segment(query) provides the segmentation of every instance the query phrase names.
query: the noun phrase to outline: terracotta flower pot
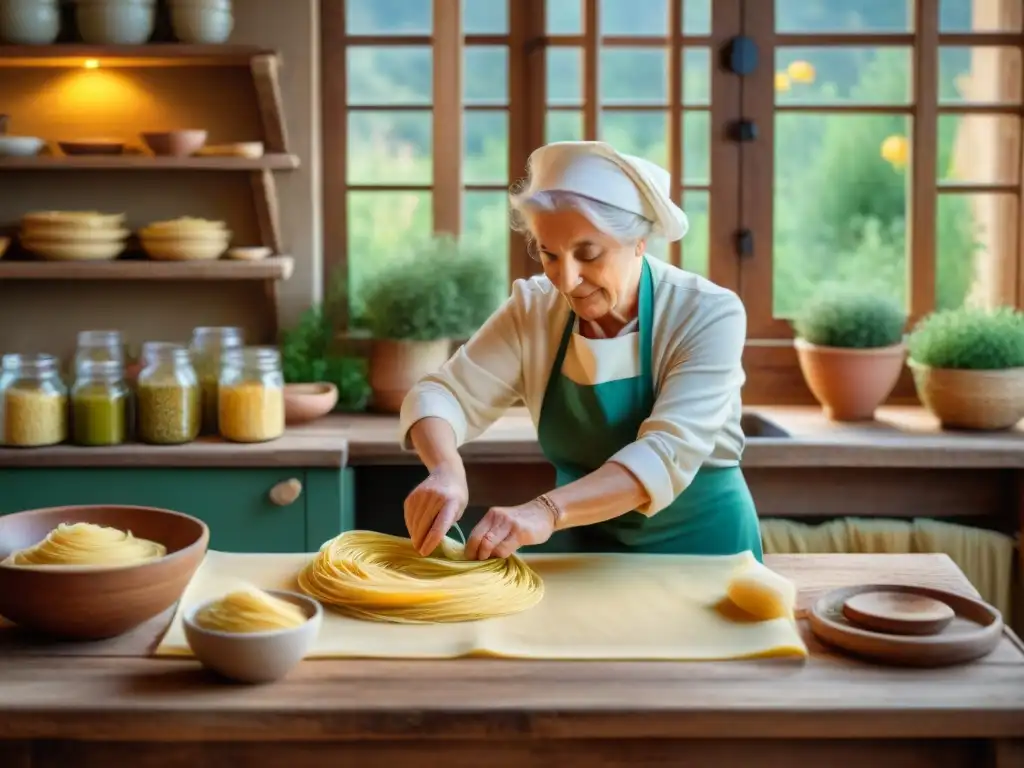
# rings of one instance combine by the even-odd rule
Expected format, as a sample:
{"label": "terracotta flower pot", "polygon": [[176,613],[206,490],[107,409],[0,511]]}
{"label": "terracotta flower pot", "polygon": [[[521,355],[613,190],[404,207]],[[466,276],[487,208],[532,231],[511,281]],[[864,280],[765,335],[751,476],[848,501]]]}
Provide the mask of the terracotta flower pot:
{"label": "terracotta flower pot", "polygon": [[909,366],[913,374],[917,393],[924,406],[937,417],[944,428],[953,428],[983,430],[1005,430],[1013,427],[1024,418],[1024,368],[1013,368],[1001,370],[972,370],[931,368],[911,360]]}
{"label": "terracotta flower pot", "polygon": [[903,343],[886,347],[861,349],[819,346],[798,338],[795,345],[801,370],[808,386],[815,398],[822,406],[828,418],[837,421],[863,421],[873,419],[875,410],[883,403],[895,387],[903,367],[906,351]]}
{"label": "terracotta flower pot", "polygon": [[446,339],[433,341],[373,340],[370,358],[369,382],[372,390],[374,410],[391,413],[400,413],[402,402],[411,388],[423,377],[439,369],[449,359],[450,341]]}

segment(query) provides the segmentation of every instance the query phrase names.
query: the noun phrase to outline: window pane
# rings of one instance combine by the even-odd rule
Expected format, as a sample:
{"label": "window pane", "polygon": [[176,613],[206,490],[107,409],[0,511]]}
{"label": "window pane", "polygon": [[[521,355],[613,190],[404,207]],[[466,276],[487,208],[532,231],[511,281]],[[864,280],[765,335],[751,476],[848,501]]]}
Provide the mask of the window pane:
{"label": "window pane", "polygon": [[464,117],[464,134],[465,150],[463,171],[464,183],[474,184],[483,183],[507,184],[509,176],[508,171],[508,112],[465,112]]}
{"label": "window pane", "polygon": [[505,104],[508,100],[508,50],[504,47],[474,47],[465,48],[464,63],[464,99],[466,104]]}
{"label": "window pane", "polygon": [[1020,103],[1019,75],[1007,77],[1007,73],[1019,73],[1021,65],[1021,52],[1019,48],[999,47],[942,47],[939,53],[939,100],[944,103]]}
{"label": "window pane", "polygon": [[709,216],[710,194],[704,191],[684,190],[682,198],[682,206],[689,220],[689,229],[682,241],[682,267],[687,270],[708,277],[709,245]]}
{"label": "window pane", "polygon": [[350,104],[378,105],[391,104],[431,104],[432,98],[431,51],[429,47],[387,47],[350,47],[347,52],[347,78],[348,100]]}
{"label": "window pane", "polygon": [[432,0],[346,0],[346,30],[349,34],[360,35],[430,34],[432,30]]}
{"label": "window pane", "polygon": [[991,2],[987,0],[940,0],[940,32],[1013,32],[1021,30],[1021,21],[1020,4],[1015,0],[1008,2]]}
{"label": "window pane", "polygon": [[582,2],[570,1],[572,2],[545,2],[547,34],[569,35],[582,33],[583,27]]}
{"label": "window pane", "polygon": [[998,293],[999,285],[992,282],[1000,280],[1002,272],[997,266],[1007,252],[1016,249],[1019,207],[1015,194],[940,194],[937,203],[936,232],[936,307],[940,309],[960,307],[973,289],[980,288],[987,293],[994,290]]}
{"label": "window pane", "polygon": [[547,92],[546,97],[549,104],[561,104],[575,105],[583,103],[582,62],[582,50],[578,48],[552,47],[547,50],[546,63]]}
{"label": "window pane", "polygon": [[598,11],[602,35],[646,35],[665,36],[667,32],[667,9],[666,0],[600,0]]}
{"label": "window pane", "polygon": [[639,156],[663,166],[667,165],[666,139],[667,135],[667,115],[659,112],[615,112],[602,112],[600,119],[600,138],[615,147],[618,151]]}
{"label": "window pane", "polygon": [[464,195],[464,215],[465,219],[463,241],[467,247],[478,249],[482,257],[492,260],[498,269],[503,285],[507,285],[509,281],[509,254],[508,194],[503,191],[466,191]]}
{"label": "window pane", "polygon": [[711,0],[683,0],[683,13],[682,17],[683,33],[687,35],[709,35],[711,31]]}
{"label": "window pane", "polygon": [[911,96],[910,75],[911,51],[906,48],[858,47],[836,47],[822,48],[788,47],[776,51],[776,103],[780,105],[791,104],[822,104],[839,103],[876,104],[908,104]]}
{"label": "window pane", "polygon": [[599,98],[605,104],[666,104],[668,100],[667,83],[667,55],[665,50],[643,48],[604,48],[600,50],[599,71]]}
{"label": "window pane", "polygon": [[710,105],[711,51],[707,48],[697,48],[689,47],[683,49],[683,77],[682,75],[683,89],[682,100],[685,105]]}
{"label": "window pane", "polygon": [[411,244],[429,236],[432,228],[431,192],[366,192],[360,191],[348,193],[348,221],[349,243],[348,253],[349,293],[353,316],[358,318],[362,310],[360,299],[361,288],[382,266],[405,255]]}
{"label": "window pane", "polygon": [[939,181],[987,184],[1016,184],[1019,178],[1020,125],[1018,117],[1007,115],[981,114],[941,115],[939,119],[938,172]]}
{"label": "window pane", "polygon": [[789,319],[819,286],[832,281],[841,281],[885,293],[906,303],[906,266],[907,192],[909,173],[906,154],[910,134],[910,121],[902,115],[783,113],[775,117],[775,180],[773,266],[774,314]]}
{"label": "window pane", "polygon": [[372,112],[356,111],[348,114],[348,183],[353,185],[370,184],[384,185],[395,184],[430,184],[432,178],[431,111],[401,112]]}
{"label": "window pane", "polygon": [[508,0],[463,0],[463,26],[465,34],[508,34]]}
{"label": "window pane", "polygon": [[684,184],[701,185],[708,185],[710,181],[710,112],[683,112],[683,174]]}
{"label": "window pane", "polygon": [[560,141],[577,141],[582,140],[584,135],[582,111],[557,111],[549,110],[546,115],[545,124],[545,143]]}
{"label": "window pane", "polygon": [[824,2],[809,2],[805,0],[775,0],[776,31],[794,33],[833,32],[906,32],[912,29],[910,0],[894,0],[890,2],[879,2],[875,0],[828,0]]}

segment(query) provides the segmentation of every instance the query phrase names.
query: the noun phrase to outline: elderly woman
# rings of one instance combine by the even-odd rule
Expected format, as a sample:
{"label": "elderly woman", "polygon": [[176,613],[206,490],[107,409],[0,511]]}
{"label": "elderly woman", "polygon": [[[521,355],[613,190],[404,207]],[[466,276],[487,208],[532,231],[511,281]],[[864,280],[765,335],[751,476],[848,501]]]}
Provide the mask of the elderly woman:
{"label": "elderly woman", "polygon": [[468,502],[467,480],[458,446],[480,435],[512,405],[522,400],[535,423],[542,452],[556,469],[556,488],[522,505],[491,508],[468,536],[466,552],[469,558],[507,557],[518,549],[551,541],[544,549],[591,552],[627,552],[722,555],[751,550],[760,560],[762,551],[757,513],[739,465],[744,439],[740,424],[746,315],[735,293],[645,254],[649,238],[680,240],[689,226],[685,214],[669,197],[669,173],[656,165],[598,142],[560,142],[541,147],[531,155],[526,186],[511,195],[513,225],[524,232],[544,274],[514,282],[511,297],[439,371],[420,381],[404,400],[401,416],[401,442],[416,451],[430,473],[405,501],[405,519],[410,537],[420,552],[427,555],[462,515]]}

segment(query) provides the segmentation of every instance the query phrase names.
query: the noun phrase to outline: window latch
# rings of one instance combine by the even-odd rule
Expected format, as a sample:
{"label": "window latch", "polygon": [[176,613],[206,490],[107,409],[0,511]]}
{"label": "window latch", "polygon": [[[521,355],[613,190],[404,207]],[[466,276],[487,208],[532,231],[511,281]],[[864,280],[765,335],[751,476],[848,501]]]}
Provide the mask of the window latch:
{"label": "window latch", "polygon": [[744,228],[737,231],[735,238],[736,250],[738,255],[742,257],[748,257],[753,255],[754,249],[754,237],[753,232],[749,229]]}
{"label": "window latch", "polygon": [[731,140],[738,142],[750,142],[755,141],[758,137],[758,126],[753,120],[745,119],[740,119],[729,124],[729,135]]}
{"label": "window latch", "polygon": [[723,50],[723,66],[729,71],[742,77],[750,75],[757,68],[758,60],[758,49],[754,40],[746,36],[736,36],[730,40]]}

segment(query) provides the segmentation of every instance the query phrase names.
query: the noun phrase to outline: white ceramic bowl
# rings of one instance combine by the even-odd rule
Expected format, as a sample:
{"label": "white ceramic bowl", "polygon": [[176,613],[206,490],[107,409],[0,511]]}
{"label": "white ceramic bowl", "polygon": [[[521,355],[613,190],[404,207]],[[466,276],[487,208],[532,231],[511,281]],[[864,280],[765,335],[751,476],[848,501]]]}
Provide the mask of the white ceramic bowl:
{"label": "white ceramic bowl", "polygon": [[37,155],[46,144],[45,140],[35,137],[4,135],[0,135],[0,156],[17,157],[27,157]]}
{"label": "white ceramic bowl", "polygon": [[183,626],[187,642],[198,661],[206,667],[232,680],[247,683],[266,683],[282,678],[303,659],[313,646],[320,631],[323,612],[320,603],[305,595],[290,591],[266,590],[267,593],[297,605],[308,617],[306,622],[296,628],[252,633],[232,633],[203,629],[194,623],[196,614],[215,599],[201,602],[187,609],[183,616]]}

